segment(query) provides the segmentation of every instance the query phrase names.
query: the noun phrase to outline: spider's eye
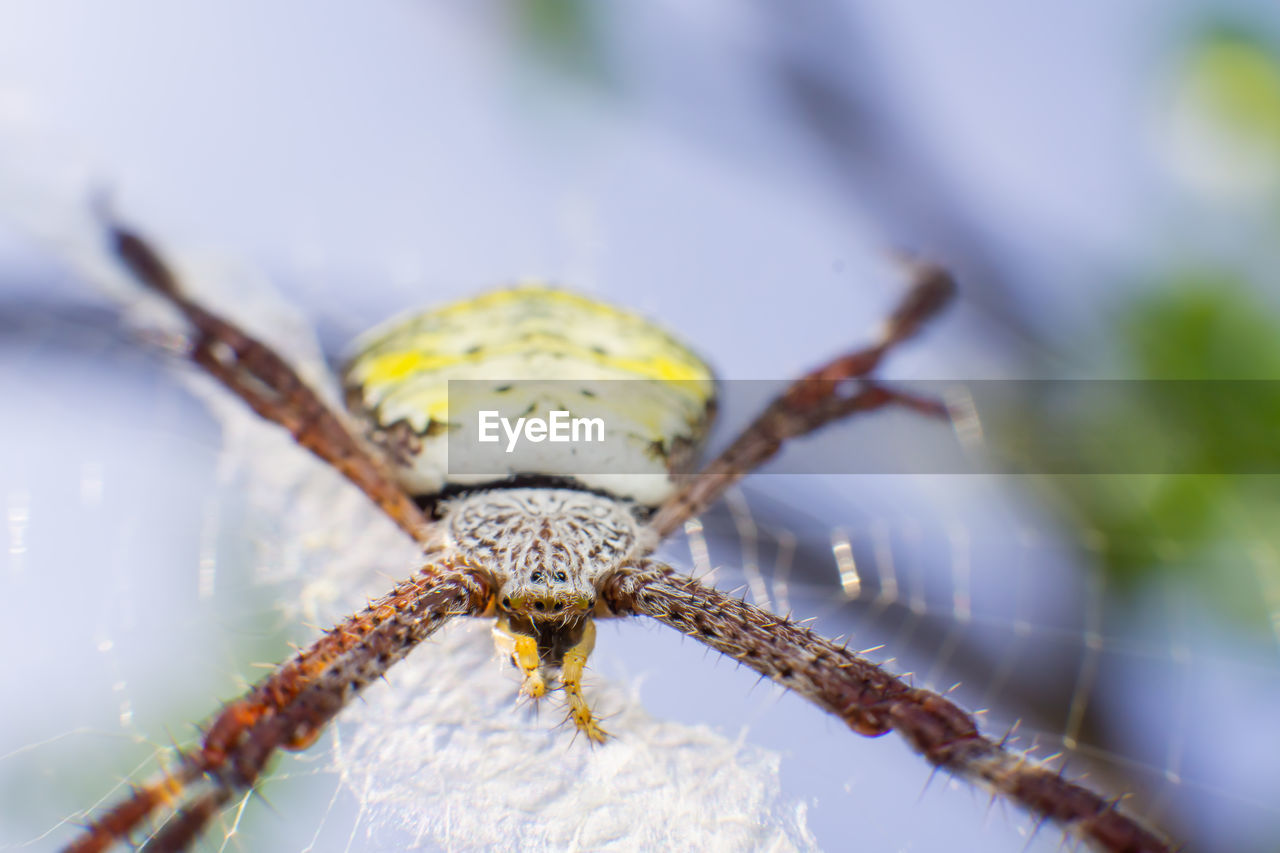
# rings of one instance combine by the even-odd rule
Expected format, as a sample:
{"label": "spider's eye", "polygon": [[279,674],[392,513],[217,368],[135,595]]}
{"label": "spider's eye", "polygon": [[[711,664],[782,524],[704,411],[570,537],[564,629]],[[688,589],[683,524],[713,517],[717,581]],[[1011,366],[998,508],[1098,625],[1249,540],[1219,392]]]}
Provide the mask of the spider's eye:
{"label": "spider's eye", "polygon": [[564,571],[560,571],[555,574],[555,580],[559,582],[563,582],[567,581],[567,575]]}
{"label": "spider's eye", "polygon": [[543,573],[540,571],[534,571],[530,577],[530,581],[535,584],[541,583],[543,579]]}
{"label": "spider's eye", "polygon": [[510,609],[510,605],[511,606],[509,597],[504,596],[501,601],[502,607],[505,609]]}
{"label": "spider's eye", "polygon": [[540,600],[534,602],[534,606],[536,610],[541,611],[545,610],[545,604]]}

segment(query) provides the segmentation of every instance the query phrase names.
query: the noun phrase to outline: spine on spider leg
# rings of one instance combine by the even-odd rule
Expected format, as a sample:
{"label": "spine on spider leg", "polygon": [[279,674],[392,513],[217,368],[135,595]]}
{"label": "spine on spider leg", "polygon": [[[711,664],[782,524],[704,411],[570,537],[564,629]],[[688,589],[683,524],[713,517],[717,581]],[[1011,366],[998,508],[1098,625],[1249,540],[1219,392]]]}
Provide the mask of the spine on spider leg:
{"label": "spine on spider leg", "polygon": [[276,749],[304,750],[318,738],[327,724],[361,689],[378,678],[452,616],[481,614],[492,595],[487,575],[475,567],[458,560],[426,567],[382,598],[329,631],[213,718],[198,748],[182,755],[177,766],[153,783],[135,789],[131,796],[91,821],[82,834],[65,848],[66,853],[95,853],[124,842],[151,817],[163,813],[169,816],[147,844],[149,850],[186,850],[214,816],[237,793],[253,788]]}
{"label": "spine on spider leg", "polygon": [[1117,803],[1069,781],[1024,756],[1013,754],[980,733],[972,717],[940,694],[911,686],[878,666],[800,626],[703,585],[657,562],[647,561],[622,570],[605,584],[603,599],[615,613],[646,615],[668,624],[796,692],[836,716],[861,735],[878,736],[895,730],[931,763],[995,791],[1042,818],[1052,820],[1102,850],[1129,853],[1165,853],[1172,848],[1160,836],[1117,808]]}

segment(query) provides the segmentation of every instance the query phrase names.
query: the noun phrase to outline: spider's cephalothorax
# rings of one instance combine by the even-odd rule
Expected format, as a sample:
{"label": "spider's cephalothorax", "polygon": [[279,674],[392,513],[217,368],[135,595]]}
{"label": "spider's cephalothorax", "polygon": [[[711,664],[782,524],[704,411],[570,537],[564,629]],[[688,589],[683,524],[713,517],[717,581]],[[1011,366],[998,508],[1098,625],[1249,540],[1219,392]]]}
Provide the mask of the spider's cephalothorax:
{"label": "spider's cephalothorax", "polygon": [[[691,351],[644,318],[573,293],[527,284],[402,318],[370,333],[344,372],[347,400],[372,440],[386,449],[406,490],[428,501],[448,488],[472,490],[437,507],[445,520],[449,549],[488,574],[494,587],[495,644],[525,674],[521,694],[535,700],[547,693],[547,675],[557,669],[575,725],[594,741],[604,737],[580,692],[582,669],[594,643],[598,590],[615,569],[644,550],[635,508],[658,503],[672,492],[671,472],[681,469],[700,443],[713,412],[712,372]],[[498,473],[450,470],[459,448],[472,440],[479,411],[486,409],[524,417],[553,413],[601,415],[614,442],[604,465],[584,465],[580,447],[539,446],[537,454],[515,457]],[[572,487],[511,487],[530,478]]]}
{"label": "spider's cephalothorax", "polygon": [[504,612],[542,624],[577,621],[594,609],[598,580],[633,554],[641,533],[632,513],[617,501],[588,493],[564,489],[511,489],[482,491],[451,503],[447,509],[449,543],[471,561],[488,569],[498,586],[499,606]]}

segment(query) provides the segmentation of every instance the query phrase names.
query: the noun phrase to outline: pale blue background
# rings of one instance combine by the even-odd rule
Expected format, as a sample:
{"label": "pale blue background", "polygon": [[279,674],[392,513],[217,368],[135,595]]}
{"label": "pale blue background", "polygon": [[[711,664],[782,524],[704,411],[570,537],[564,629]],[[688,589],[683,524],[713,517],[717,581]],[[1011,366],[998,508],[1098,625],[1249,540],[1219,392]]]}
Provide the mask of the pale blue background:
{"label": "pale blue background", "polygon": [[[1156,2],[807,4],[658,2],[610,5],[594,16],[601,74],[573,74],[541,56],[508,4],[497,2],[39,2],[0,4],[0,130],[101,181],[120,209],[164,242],[217,250],[261,265],[316,323],[330,348],[397,310],[534,273],[600,292],[666,321],[732,378],[784,378],[868,333],[897,290],[884,250],[910,247],[956,266],[967,301],[892,366],[895,375],[943,378],[1034,374],[1041,358],[1096,375],[1108,371],[1102,325],[1116,282],[1175,239],[1223,240],[1213,220],[1177,195],[1153,137],[1162,74],[1179,39],[1217,4]],[[235,551],[235,501],[212,488],[218,431],[208,416],[112,326],[110,310],[21,232],[1,228],[0,499],[8,500],[10,566],[0,570],[0,800],[0,850],[28,841],[102,791],[96,779],[130,771],[93,758],[117,732],[121,696],[173,729],[211,709],[221,687],[269,629],[270,604],[251,588],[197,601],[196,567],[210,503],[223,508],[222,547]],[[892,737],[870,743],[847,735],[790,696],[781,699],[669,633],[635,626],[602,630],[598,669],[649,670],[644,696],[654,712],[717,725],[789,754],[783,783],[810,803],[810,825],[827,849],[1021,850],[1033,823],[977,793],[936,781],[922,795],[930,770]],[[1124,760],[1093,777],[1110,788],[1142,784],[1195,845],[1263,849],[1276,830],[1280,777],[1261,757],[1280,754],[1267,728],[1280,694],[1274,653],[1240,648],[1166,601],[1139,605],[1151,623],[1126,626],[1154,656],[1115,657],[1101,709],[1147,769],[1129,783]],[[936,593],[926,610],[947,615],[946,530],[969,530],[992,630],[974,638],[968,670],[936,673],[936,687],[971,679],[1017,639],[1015,620],[1061,627],[1060,642],[1037,645],[1040,674],[1069,692],[1083,644],[1084,599],[1074,544],[1022,495],[985,481],[799,477],[758,480],[754,490],[809,542],[813,577],[834,577],[824,535],[834,524],[865,532],[879,519],[892,527],[899,556]],[[299,849],[313,837],[333,780],[297,771],[247,829],[244,849]],[[864,104],[856,140],[879,139],[869,150],[853,145],[830,101],[804,101],[805,84]],[[1189,692],[1177,658],[1185,640],[1218,661],[1205,695]],[[845,614],[821,623],[832,634],[845,620],[867,646],[902,638],[895,617],[860,622]],[[356,820],[354,803],[340,796],[315,849],[341,849]],[[937,657],[937,643],[888,649],[922,678]],[[85,471],[103,473],[102,505],[84,499]],[[1059,832],[1044,828],[1029,849],[1058,850]],[[1016,704],[990,714],[997,730],[1024,713]],[[1160,780],[1176,750],[1185,778]],[[829,608],[816,593],[798,616]],[[1262,16],[1270,4],[1233,4]]]}

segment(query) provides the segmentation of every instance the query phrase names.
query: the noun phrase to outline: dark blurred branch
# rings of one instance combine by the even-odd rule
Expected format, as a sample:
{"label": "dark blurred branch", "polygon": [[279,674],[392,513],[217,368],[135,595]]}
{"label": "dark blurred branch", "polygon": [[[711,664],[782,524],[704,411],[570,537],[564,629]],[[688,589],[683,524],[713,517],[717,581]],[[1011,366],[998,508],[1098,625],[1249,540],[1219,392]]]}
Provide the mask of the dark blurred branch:
{"label": "dark blurred branch", "polygon": [[886,68],[878,68],[874,47],[866,42],[845,4],[760,4],[762,15],[772,16],[770,31],[775,34],[776,54],[772,57],[779,89],[847,200],[881,226],[890,244],[917,252],[949,267],[961,283],[961,295],[1012,333],[1013,342],[1031,356],[1042,351],[1015,302],[1016,289],[997,240],[977,222],[970,205],[958,196],[925,149],[903,128],[893,86],[880,84],[893,78]]}

